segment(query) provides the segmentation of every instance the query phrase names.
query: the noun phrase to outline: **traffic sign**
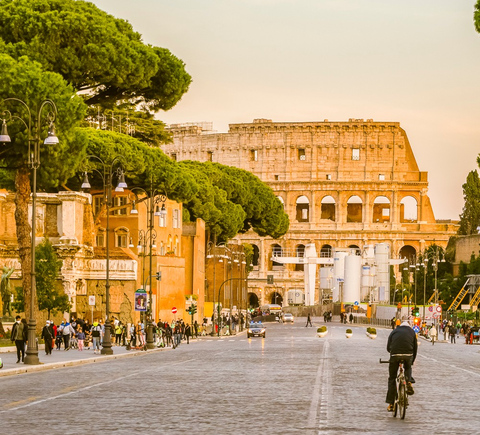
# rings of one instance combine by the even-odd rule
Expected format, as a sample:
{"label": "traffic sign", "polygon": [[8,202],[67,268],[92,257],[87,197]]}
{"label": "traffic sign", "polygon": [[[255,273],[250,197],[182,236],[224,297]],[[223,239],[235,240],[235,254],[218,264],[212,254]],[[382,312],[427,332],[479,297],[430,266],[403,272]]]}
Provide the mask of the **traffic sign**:
{"label": "traffic sign", "polygon": [[359,304],[358,300],[357,302],[356,300],[354,303],[355,306],[358,306]]}
{"label": "traffic sign", "polygon": [[91,306],[95,306],[95,295],[89,295],[88,299],[90,307]]}
{"label": "traffic sign", "polygon": [[437,312],[441,313],[442,311],[442,307],[441,306],[437,306],[436,309]]}
{"label": "traffic sign", "polygon": [[415,325],[412,329],[414,330],[414,332],[418,333],[420,330],[419,326]]}
{"label": "traffic sign", "polygon": [[433,306],[429,306],[428,309],[428,311],[433,312]]}
{"label": "traffic sign", "polygon": [[177,308],[175,307],[172,308],[172,313],[175,314],[177,313]]}

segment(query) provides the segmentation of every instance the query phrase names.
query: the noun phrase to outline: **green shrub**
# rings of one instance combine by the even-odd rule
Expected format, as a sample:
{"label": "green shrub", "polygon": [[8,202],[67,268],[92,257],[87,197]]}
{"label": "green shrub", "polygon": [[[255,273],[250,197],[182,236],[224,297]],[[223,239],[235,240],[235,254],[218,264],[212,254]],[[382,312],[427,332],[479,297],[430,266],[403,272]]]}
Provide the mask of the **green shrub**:
{"label": "green shrub", "polygon": [[353,333],[352,329],[346,329],[346,333]]}
{"label": "green shrub", "polygon": [[324,332],[328,331],[327,330],[327,327],[326,326],[322,326],[317,329],[317,333]]}
{"label": "green shrub", "polygon": [[369,327],[367,329],[367,333],[375,335],[377,334],[376,329],[377,328]]}

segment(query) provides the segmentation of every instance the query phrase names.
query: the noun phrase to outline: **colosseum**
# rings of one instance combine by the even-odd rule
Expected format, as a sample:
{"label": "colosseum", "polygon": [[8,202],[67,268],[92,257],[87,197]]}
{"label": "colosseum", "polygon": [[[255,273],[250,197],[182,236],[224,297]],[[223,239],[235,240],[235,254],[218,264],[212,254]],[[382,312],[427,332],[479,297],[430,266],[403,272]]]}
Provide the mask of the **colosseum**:
{"label": "colosseum", "polygon": [[[356,249],[360,255],[366,249],[381,243],[389,245],[390,257],[394,259],[405,258],[413,264],[417,254],[432,244],[445,247],[450,236],[457,232],[457,222],[436,220],[428,195],[428,173],[420,171],[406,133],[397,122],[376,122],[370,119],[350,119],[346,122],[274,122],[268,119],[255,119],[252,123],[230,124],[228,133],[214,133],[208,123],[171,125],[170,129],[174,137],[173,143],[162,146],[164,152],[175,160],[212,161],[250,171],[271,187],[282,203],[291,220],[288,233],[278,240],[259,236],[252,232],[240,235],[237,239],[254,245],[253,271],[248,276],[249,301],[251,305],[271,303],[286,303],[289,290],[303,291],[305,276],[302,262],[294,261],[290,264],[276,262],[274,257],[300,258],[304,256],[305,246],[314,246],[319,258],[329,258],[337,250]],[[320,273],[316,273],[314,304],[318,304],[323,297],[320,287]]]}

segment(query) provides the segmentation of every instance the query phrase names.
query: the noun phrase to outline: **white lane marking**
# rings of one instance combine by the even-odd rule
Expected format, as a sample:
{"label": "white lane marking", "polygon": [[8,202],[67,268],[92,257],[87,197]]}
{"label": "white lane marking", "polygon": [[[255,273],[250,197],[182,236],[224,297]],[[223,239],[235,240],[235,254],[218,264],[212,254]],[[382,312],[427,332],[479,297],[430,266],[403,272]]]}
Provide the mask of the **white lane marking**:
{"label": "white lane marking", "polygon": [[318,408],[321,396],[320,393],[321,383],[323,374],[326,355],[329,343],[327,339],[324,345],[321,357],[320,358],[320,363],[318,367],[314,386],[312,395],[312,399],[309,412],[308,421],[308,428],[317,428],[317,416]]}
{"label": "white lane marking", "polygon": [[[448,364],[441,361],[439,361],[433,358],[427,357],[423,355],[420,354],[418,355],[426,359],[431,360],[440,364],[454,368],[458,370],[461,370],[467,373],[472,374],[478,376],[480,376],[480,373],[465,369],[466,368],[459,367],[453,364]],[[470,366],[470,367],[475,369],[475,367]]]}
{"label": "white lane marking", "polygon": [[[157,366],[157,368],[153,369],[149,369],[133,373],[120,377],[106,381],[94,384],[88,386],[55,396],[42,399],[25,404],[17,407],[0,410],[0,413],[3,413],[13,411],[20,409],[25,408],[42,403],[49,401],[54,400],[68,396],[97,387],[123,380],[131,377],[143,374],[149,372],[154,371],[158,371],[161,367]],[[191,359],[175,363],[169,363],[168,366],[178,365],[197,360],[195,359]]]}

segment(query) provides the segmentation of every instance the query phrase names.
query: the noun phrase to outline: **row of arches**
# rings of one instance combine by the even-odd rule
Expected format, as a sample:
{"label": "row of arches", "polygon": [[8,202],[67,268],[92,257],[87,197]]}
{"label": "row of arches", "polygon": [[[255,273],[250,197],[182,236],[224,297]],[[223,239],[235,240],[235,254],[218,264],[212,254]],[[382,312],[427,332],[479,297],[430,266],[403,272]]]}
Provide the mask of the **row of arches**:
{"label": "row of arches", "polygon": [[[276,291],[274,291],[266,297],[265,303],[270,304],[275,304],[283,306],[283,298],[282,294]],[[257,294],[253,292],[249,292],[248,295],[248,304],[249,308],[256,308],[260,307],[260,302],[261,302]]]}
{"label": "row of arches", "polygon": [[[391,202],[388,197],[380,195],[374,199],[373,204],[372,222],[375,223],[391,222]],[[362,199],[357,195],[351,195],[346,203],[346,222],[351,223],[361,223],[364,219],[364,205]],[[416,198],[412,196],[404,196],[400,202],[400,222],[418,222],[418,203]],[[320,218],[334,222],[338,219],[337,204],[333,196],[328,195],[322,198],[321,203]],[[310,222],[310,200],[304,195],[297,197],[296,204],[296,212],[295,219],[299,222]],[[284,199],[278,195],[278,198],[285,207]]]}

